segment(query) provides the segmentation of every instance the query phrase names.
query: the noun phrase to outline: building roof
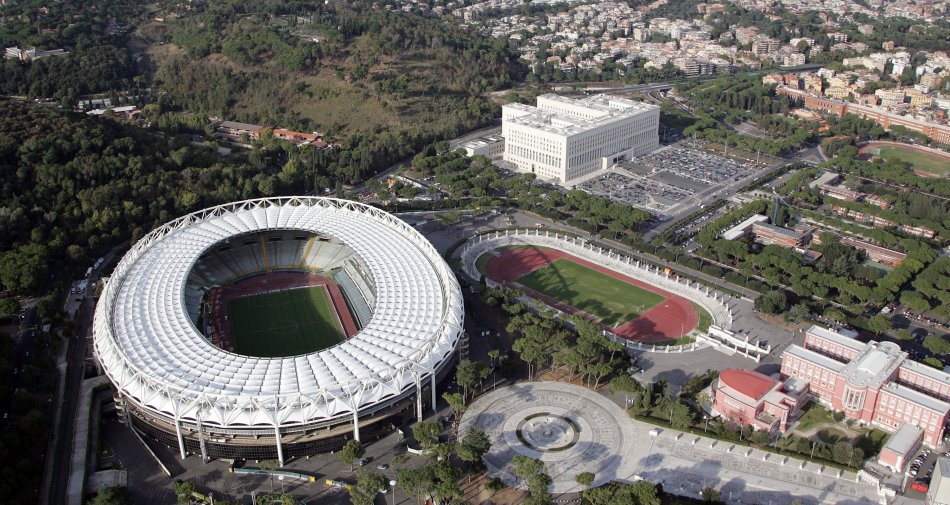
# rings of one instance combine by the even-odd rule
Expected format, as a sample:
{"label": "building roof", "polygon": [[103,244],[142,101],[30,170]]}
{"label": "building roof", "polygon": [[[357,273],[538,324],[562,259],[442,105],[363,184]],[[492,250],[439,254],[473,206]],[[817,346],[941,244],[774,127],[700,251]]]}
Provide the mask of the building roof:
{"label": "building roof", "polygon": [[[596,95],[580,99],[565,97],[553,94],[545,94],[538,97],[538,107],[517,103],[507,104],[502,107],[510,111],[518,111],[522,114],[506,116],[508,123],[568,137],[635,116],[659,110],[659,106],[608,95]],[[554,102],[589,113],[584,117],[542,108],[543,102]]]}
{"label": "building roof", "polygon": [[719,373],[719,380],[724,384],[744,395],[755,400],[759,400],[769,392],[779,381],[758,372],[748,370],[736,369],[727,369]]}
{"label": "building roof", "polygon": [[824,171],[819,177],[810,183],[809,182],[809,187],[818,187],[823,185],[828,184],[836,180],[840,177],[838,174],[832,172]]}
{"label": "building roof", "polygon": [[753,215],[725,231],[721,234],[721,238],[728,240],[734,240],[749,231],[752,225],[756,223],[766,222],[769,218],[767,216],[759,214],[753,214]]}
{"label": "building roof", "polygon": [[249,132],[257,131],[265,127],[258,125],[250,124],[231,121],[221,121],[218,126],[229,129],[251,131]]}
{"label": "building roof", "polygon": [[851,336],[822,327],[814,325],[807,330],[807,334],[811,334],[857,351],[861,351],[865,348],[867,344],[856,340]]}
{"label": "building roof", "polygon": [[908,359],[901,364],[901,367],[913,372],[930,378],[940,383],[950,384],[950,373],[936,369],[930,366]]}
{"label": "building roof", "polygon": [[879,388],[891,377],[906,357],[906,353],[902,351],[898,345],[892,342],[872,342],[866,344],[864,350],[852,359],[841,372],[847,377],[848,384],[858,387],[866,387]]}
{"label": "building roof", "polygon": [[883,390],[905,400],[943,414],[950,411],[950,404],[915,390],[900,385],[892,381],[884,387]]}
{"label": "building roof", "polygon": [[[356,412],[409,391],[412,385],[436,372],[454,351],[462,328],[462,296],[456,278],[434,247],[410,225],[383,211],[352,201],[309,197],[284,197],[236,202],[193,213],[161,226],[138,241],[117,266],[98,302],[94,322],[94,344],[97,358],[116,387],[132,401],[158,415],[217,424],[222,427],[277,426],[300,425]],[[213,345],[196,327],[185,303],[187,283],[196,261],[210,248],[235,236],[266,230],[296,230],[332,237],[349,247],[364,263],[376,291],[372,317],[358,334],[333,347],[309,354],[272,358],[237,355]]]}
{"label": "building roof", "polygon": [[758,222],[753,224],[753,230],[756,228],[763,228],[771,232],[787,236],[788,237],[797,240],[802,237],[802,233],[795,230],[791,230],[783,227],[777,226],[767,223]]}
{"label": "building roof", "polygon": [[832,371],[838,372],[845,367],[845,364],[826,356],[800,346],[792,344],[786,349],[785,353],[813,363]]}
{"label": "building roof", "polygon": [[885,450],[889,450],[899,455],[907,455],[917,448],[918,443],[922,437],[923,431],[909,423],[904,423],[890,438],[884,448]]}

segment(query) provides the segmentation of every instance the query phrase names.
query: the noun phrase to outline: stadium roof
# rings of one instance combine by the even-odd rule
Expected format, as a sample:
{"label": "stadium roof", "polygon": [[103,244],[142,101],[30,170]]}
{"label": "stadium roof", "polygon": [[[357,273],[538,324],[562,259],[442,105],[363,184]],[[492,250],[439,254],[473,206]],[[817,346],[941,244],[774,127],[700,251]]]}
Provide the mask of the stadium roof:
{"label": "stadium roof", "polygon": [[[95,315],[95,351],[104,369],[121,393],[145,408],[168,417],[232,427],[299,425],[352,413],[407,393],[415,383],[431,376],[453,352],[462,328],[462,295],[454,275],[431,244],[413,228],[389,214],[359,203],[335,199],[295,197],[245,201],[207,209],[178,219],[146,235],[121,261],[103,292]],[[183,292],[190,270],[205,250],[230,237],[257,230],[304,230],[335,237],[352,249],[365,263],[377,289],[374,315],[360,333],[336,346],[311,354],[277,358],[263,358],[238,355],[212,345],[195,327],[185,307]]]}

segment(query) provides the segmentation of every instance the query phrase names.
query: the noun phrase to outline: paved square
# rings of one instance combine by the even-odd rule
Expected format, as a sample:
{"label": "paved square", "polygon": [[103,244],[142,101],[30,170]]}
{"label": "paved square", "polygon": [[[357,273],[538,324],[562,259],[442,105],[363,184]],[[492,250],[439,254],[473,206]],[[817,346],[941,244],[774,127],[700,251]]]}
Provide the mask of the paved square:
{"label": "paved square", "polygon": [[557,382],[519,383],[496,390],[473,403],[461,420],[460,437],[476,425],[485,431],[492,443],[492,450],[484,457],[489,473],[512,485],[521,485],[509,464],[517,453],[544,461],[553,481],[551,492],[560,493],[582,490],[574,480],[577,474],[590,471],[596,475],[595,486],[614,480],[630,482],[640,478],[663,484],[665,491],[696,498],[707,485],[719,489],[726,503],[755,503],[788,504],[797,499],[804,504],[861,504],[880,502],[875,486],[856,481],[856,475],[759,450],[654,426],[631,419],[620,407],[606,398],[583,387]]}

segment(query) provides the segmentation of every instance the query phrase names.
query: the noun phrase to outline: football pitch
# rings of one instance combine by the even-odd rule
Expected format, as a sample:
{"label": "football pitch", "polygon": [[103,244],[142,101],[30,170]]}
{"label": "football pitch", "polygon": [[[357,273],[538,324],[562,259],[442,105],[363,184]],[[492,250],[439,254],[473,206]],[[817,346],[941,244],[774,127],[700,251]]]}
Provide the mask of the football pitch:
{"label": "football pitch", "polygon": [[278,292],[237,298],[228,301],[227,308],[233,345],[235,353],[259,357],[283,357],[309,353],[332,346],[342,341],[342,332],[337,321],[337,317],[324,285],[286,290]]}
{"label": "football pitch", "polygon": [[562,258],[516,280],[517,283],[599,318],[604,326],[615,326],[632,320],[664,300],[662,296],[571,261]]}
{"label": "football pitch", "polygon": [[896,159],[909,163],[916,168],[939,176],[943,176],[950,173],[950,164],[947,159],[937,155],[913,149],[907,148],[908,149],[892,146],[877,147],[877,154],[885,160]]}

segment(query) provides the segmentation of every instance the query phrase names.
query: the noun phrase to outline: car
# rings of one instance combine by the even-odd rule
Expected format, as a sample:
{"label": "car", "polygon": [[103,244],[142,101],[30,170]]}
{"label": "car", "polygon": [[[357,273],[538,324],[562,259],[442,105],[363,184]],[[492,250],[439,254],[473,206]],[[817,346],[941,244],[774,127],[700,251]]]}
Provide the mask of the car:
{"label": "car", "polygon": [[377,467],[378,470],[384,471],[389,469],[389,465],[384,463],[383,464],[379,464]]}

